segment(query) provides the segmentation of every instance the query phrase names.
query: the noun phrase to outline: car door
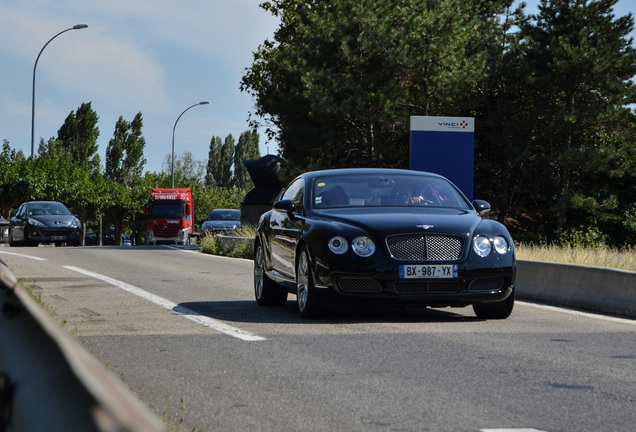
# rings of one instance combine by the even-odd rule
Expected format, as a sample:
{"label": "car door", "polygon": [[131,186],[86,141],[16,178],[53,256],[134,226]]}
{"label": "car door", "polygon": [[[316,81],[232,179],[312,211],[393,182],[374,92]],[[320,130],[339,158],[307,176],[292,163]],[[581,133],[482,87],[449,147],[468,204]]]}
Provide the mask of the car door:
{"label": "car door", "polygon": [[270,221],[272,265],[276,272],[291,280],[295,279],[295,255],[296,245],[300,236],[303,223],[302,220],[304,188],[304,179],[298,178],[289,186],[281,198],[283,200],[291,200],[294,204],[293,212],[273,210]]}
{"label": "car door", "polygon": [[9,238],[13,241],[20,241],[20,242],[25,240],[25,234],[24,236],[25,229],[27,209],[27,203],[21,205],[16,213],[10,220],[10,227]]}

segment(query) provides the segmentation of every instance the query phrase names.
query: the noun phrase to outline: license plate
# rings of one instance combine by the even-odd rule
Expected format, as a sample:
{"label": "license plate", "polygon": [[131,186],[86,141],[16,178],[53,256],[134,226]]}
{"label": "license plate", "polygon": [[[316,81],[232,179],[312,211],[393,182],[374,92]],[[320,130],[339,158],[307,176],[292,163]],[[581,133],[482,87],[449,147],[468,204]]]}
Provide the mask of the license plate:
{"label": "license plate", "polygon": [[444,278],[458,278],[458,265],[400,265],[399,270],[399,279],[405,279]]}
{"label": "license plate", "polygon": [[67,236],[51,236],[51,240],[66,240]]}

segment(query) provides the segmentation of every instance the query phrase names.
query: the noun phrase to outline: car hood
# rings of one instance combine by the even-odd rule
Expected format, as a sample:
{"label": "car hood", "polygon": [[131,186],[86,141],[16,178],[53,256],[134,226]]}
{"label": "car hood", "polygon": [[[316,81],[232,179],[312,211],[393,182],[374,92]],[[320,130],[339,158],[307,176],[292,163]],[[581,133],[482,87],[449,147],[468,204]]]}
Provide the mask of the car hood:
{"label": "car hood", "polygon": [[240,221],[224,220],[214,220],[212,221],[205,221],[203,224],[203,228],[231,228],[235,226],[240,226]]}
{"label": "car hood", "polygon": [[38,221],[50,227],[55,227],[70,226],[73,222],[78,221],[76,217],[72,215],[35,215],[28,217]]}
{"label": "car hood", "polygon": [[329,220],[333,220],[359,227],[371,233],[375,233],[382,236],[412,232],[445,233],[454,233],[460,235],[467,235],[473,232],[482,220],[476,213],[457,209],[428,209],[418,212],[411,211],[407,212],[391,209],[369,213],[367,207],[364,212],[351,210],[330,211],[324,214]]}

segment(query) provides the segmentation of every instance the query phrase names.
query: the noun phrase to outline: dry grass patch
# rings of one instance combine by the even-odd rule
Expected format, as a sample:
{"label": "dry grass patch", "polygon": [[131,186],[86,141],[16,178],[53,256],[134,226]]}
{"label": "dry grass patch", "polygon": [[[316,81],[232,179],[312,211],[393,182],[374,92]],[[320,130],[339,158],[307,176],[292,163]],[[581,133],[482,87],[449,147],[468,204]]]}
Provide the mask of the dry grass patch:
{"label": "dry grass patch", "polygon": [[611,268],[636,272],[636,247],[630,247],[622,249],[611,248],[607,246],[585,247],[560,246],[552,245],[533,245],[521,243],[516,245],[517,259],[551,262]]}

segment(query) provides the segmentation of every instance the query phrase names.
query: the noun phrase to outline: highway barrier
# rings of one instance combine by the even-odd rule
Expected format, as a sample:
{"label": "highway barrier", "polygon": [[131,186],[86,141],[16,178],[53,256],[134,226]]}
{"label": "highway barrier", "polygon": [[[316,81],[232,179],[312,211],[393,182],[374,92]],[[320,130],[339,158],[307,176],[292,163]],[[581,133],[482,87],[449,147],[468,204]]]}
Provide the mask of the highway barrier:
{"label": "highway barrier", "polygon": [[596,267],[535,261],[523,260],[517,260],[516,294],[518,298],[538,301],[558,305],[617,315],[630,318],[636,318],[636,272]]}
{"label": "highway barrier", "polygon": [[104,365],[86,351],[77,340],[68,334],[23,288],[0,260],[0,431],[89,431],[112,432],[119,431],[154,432],[166,430],[164,425],[142,405]]}

